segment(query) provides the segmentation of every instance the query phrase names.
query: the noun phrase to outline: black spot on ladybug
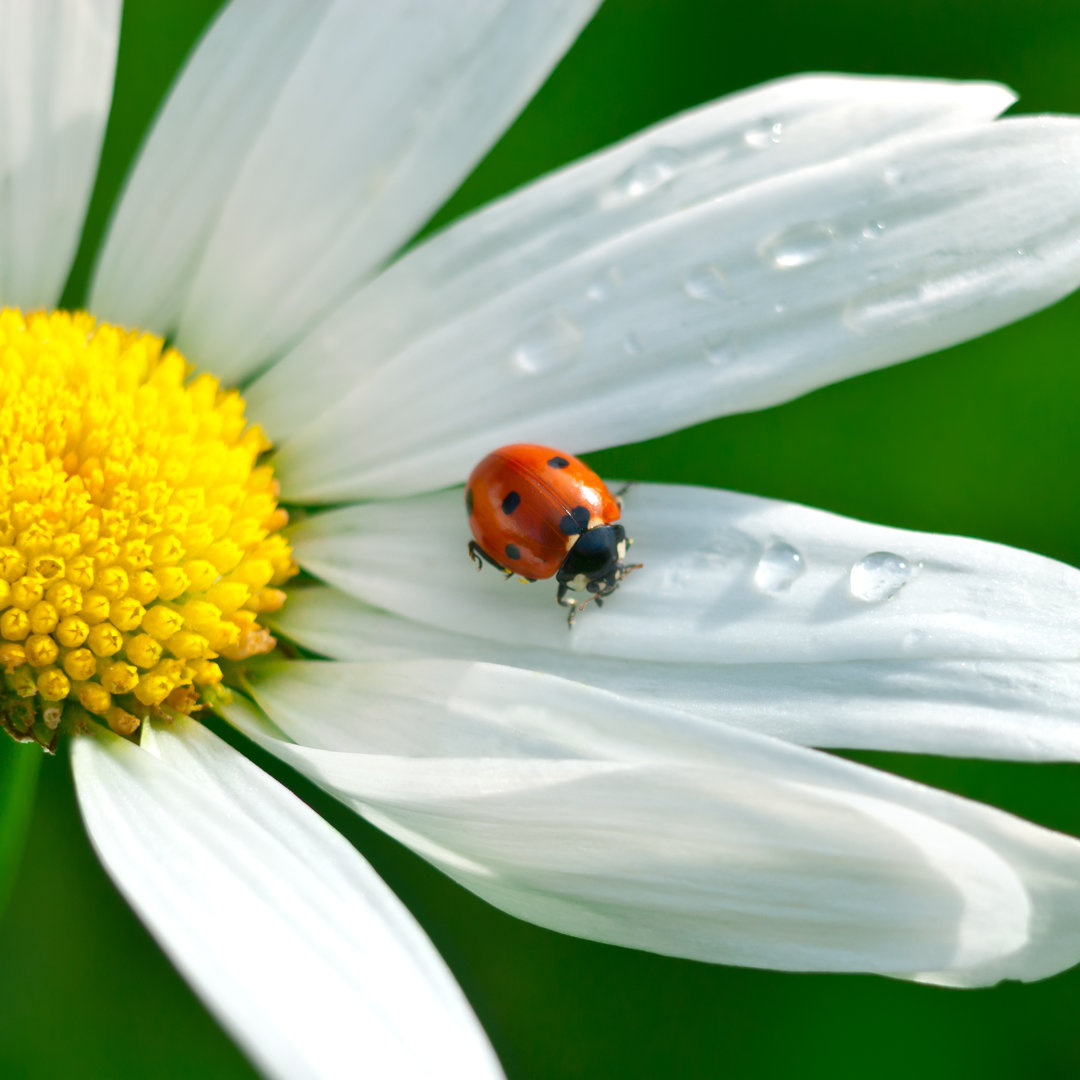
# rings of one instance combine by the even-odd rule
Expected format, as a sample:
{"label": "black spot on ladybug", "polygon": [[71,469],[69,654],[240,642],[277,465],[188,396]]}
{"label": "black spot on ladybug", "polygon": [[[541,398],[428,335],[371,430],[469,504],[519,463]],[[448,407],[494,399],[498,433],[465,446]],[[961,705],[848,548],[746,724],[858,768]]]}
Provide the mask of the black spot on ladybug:
{"label": "black spot on ladybug", "polygon": [[503,514],[508,515],[512,514],[517,508],[521,501],[521,497],[517,491],[510,491],[503,499],[501,503],[501,507]]}
{"label": "black spot on ladybug", "polygon": [[472,516],[473,510],[473,492],[471,488],[467,488],[465,494],[465,505],[467,516]]}
{"label": "black spot on ladybug", "polygon": [[577,506],[568,514],[563,516],[560,521],[560,530],[567,535],[575,535],[584,533],[589,528],[590,514],[587,508],[583,506]]}
{"label": "black spot on ladybug", "polygon": [[568,468],[569,462],[565,457],[559,456],[555,456],[548,460],[547,464],[552,467],[558,469]]}
{"label": "black spot on ladybug", "polygon": [[512,560],[519,560],[521,553],[519,547],[516,545],[511,543],[506,545],[504,550],[507,557]]}

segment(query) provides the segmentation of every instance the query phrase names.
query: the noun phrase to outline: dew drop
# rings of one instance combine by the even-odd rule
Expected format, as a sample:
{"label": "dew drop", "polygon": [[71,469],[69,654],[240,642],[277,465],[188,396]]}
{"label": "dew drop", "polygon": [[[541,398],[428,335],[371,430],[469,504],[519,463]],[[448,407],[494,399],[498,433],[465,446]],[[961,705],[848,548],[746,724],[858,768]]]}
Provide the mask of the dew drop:
{"label": "dew drop", "polygon": [[743,137],[746,144],[756,149],[763,149],[780,142],[783,132],[783,125],[781,121],[765,120],[761,123],[747,130]]}
{"label": "dew drop", "polygon": [[682,164],[683,156],[678,150],[670,147],[654,146],[647,150],[641,158],[617,177],[601,194],[599,199],[601,207],[606,209],[625,205],[635,201],[661,188],[675,176]]}
{"label": "dew drop", "polygon": [[633,332],[629,332],[623,339],[622,346],[624,351],[630,356],[636,357],[642,355],[646,349],[640,336]]}
{"label": "dew drop", "polygon": [[773,306],[773,310],[776,315],[781,315],[785,313],[787,309],[787,304],[783,302],[776,302]]}
{"label": "dew drop", "polygon": [[792,585],[805,571],[805,563],[799,551],[787,542],[773,540],[762,554],[754,574],[754,584],[760,591],[772,594],[787,591]]}
{"label": "dew drop", "polygon": [[580,326],[561,313],[553,313],[534,322],[522,336],[511,356],[511,367],[520,374],[528,376],[537,376],[564,368],[573,363],[581,347],[584,335]]}
{"label": "dew drop", "polygon": [[612,267],[599,276],[586,287],[585,294],[586,299],[593,303],[602,303],[610,298],[620,282],[620,276],[618,270]]}
{"label": "dew drop", "polygon": [[882,602],[895,596],[910,580],[914,573],[912,565],[900,556],[890,552],[875,552],[866,556],[853,565],[850,572],[850,590],[853,597],[867,603]]}
{"label": "dew drop", "polygon": [[864,239],[871,240],[879,238],[885,230],[885,225],[880,221],[873,221],[864,226],[861,231],[861,235]]}
{"label": "dew drop", "polygon": [[734,335],[729,333],[721,337],[706,342],[703,349],[703,355],[708,363],[718,367],[726,365],[737,357],[739,352],[737,340]]}
{"label": "dew drop", "polygon": [[895,187],[899,185],[903,179],[903,173],[901,169],[895,166],[887,166],[883,171],[883,178],[886,184],[891,187]]}
{"label": "dew drop", "polygon": [[726,298],[726,286],[723,273],[713,264],[705,264],[692,269],[683,282],[683,290],[688,297],[699,301],[716,304],[720,303]]}
{"label": "dew drop", "polygon": [[799,223],[769,237],[759,246],[759,256],[777,269],[792,269],[815,262],[828,255],[836,243],[836,234],[833,228],[822,223]]}

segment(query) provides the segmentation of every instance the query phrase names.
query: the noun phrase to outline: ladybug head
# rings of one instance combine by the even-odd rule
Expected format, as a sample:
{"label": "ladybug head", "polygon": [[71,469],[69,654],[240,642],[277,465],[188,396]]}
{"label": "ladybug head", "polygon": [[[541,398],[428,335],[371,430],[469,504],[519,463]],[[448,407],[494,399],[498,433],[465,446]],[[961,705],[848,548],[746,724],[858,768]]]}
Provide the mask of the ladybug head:
{"label": "ladybug head", "polygon": [[557,575],[557,580],[572,590],[585,590],[600,596],[605,596],[614,590],[623,575],[623,563],[629,542],[622,524],[608,524],[594,527],[582,533],[568,553]]}

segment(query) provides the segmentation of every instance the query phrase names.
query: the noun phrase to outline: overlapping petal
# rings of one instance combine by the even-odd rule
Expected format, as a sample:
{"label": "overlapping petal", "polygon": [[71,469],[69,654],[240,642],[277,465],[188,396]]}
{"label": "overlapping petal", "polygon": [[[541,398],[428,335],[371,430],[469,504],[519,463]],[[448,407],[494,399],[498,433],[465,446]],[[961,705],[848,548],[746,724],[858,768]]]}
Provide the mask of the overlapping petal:
{"label": "overlapping petal", "polygon": [[317,587],[296,591],[276,619],[277,629],[313,652],[340,661],[440,658],[476,660],[539,671],[609,690],[631,700],[658,705],[809,746],[900,751],[1025,761],[1080,760],[1080,662],[1069,660],[910,659],[750,664],[670,661],[636,658],[632,662],[563,648],[530,646],[439,629],[372,608],[334,589]]}
{"label": "overlapping petal", "polygon": [[284,737],[240,701],[228,713],[244,730],[485,899],[523,918],[579,936],[703,960],[796,970],[873,971],[955,985],[982,985],[1004,978],[1037,979],[1074,963],[1080,953],[1080,921],[1074,900],[1080,877],[1080,843],[979,805],[784,742],[625,699],[552,676],[473,662],[288,663],[255,683],[254,693]]}
{"label": "overlapping petal", "polygon": [[359,854],[300,800],[194,721],[178,719],[172,727],[149,734],[142,750],[106,732],[73,740],[73,763],[80,806],[91,839],[109,873],[175,964],[265,1074],[289,1079],[370,1076],[493,1078],[502,1074],[467,1003],[423,932]]}
{"label": "overlapping petal", "polygon": [[359,4],[349,0],[233,0],[209,31],[174,89],[135,168],[110,229],[91,292],[91,307],[100,316],[174,335],[182,350],[221,377],[235,382],[295,341],[309,326],[373,273],[443,202],[533,94],[591,14],[597,0],[470,0],[445,4]]}
{"label": "overlapping petal", "polygon": [[304,567],[344,591],[371,604],[449,631],[466,625],[472,634],[490,639],[629,659],[713,663],[740,663],[957,658],[1075,659],[1080,653],[1080,571],[1044,557],[987,542],[872,525],[790,503],[704,488],[644,484],[633,487],[625,499],[624,520],[636,543],[631,553],[645,565],[625,582],[600,613],[585,611],[569,634],[548,585],[507,583],[498,573],[479,573],[464,552],[468,535],[460,489],[396,501],[352,506],[311,516],[293,530],[294,552]]}
{"label": "overlapping petal", "polygon": [[110,105],[120,23],[121,0],[32,0],[0,0],[0,303],[29,309],[52,306],[59,300],[79,238],[96,171]]}
{"label": "overlapping petal", "polygon": [[[471,465],[495,445],[524,439],[581,451],[649,437],[719,415],[777,404],[821,385],[965,340],[1053,302],[1080,283],[1080,225],[1075,178],[1080,157],[1080,121],[1046,117],[989,122],[971,104],[999,108],[1007,99],[995,88],[968,89],[963,111],[923,100],[903,111],[887,93],[877,107],[862,104],[859,93],[874,82],[837,83],[827,104],[800,115],[791,101],[802,88],[814,99],[816,83],[783,84],[694,113],[540,182],[461,223],[412,252],[334,316],[251,392],[252,409],[284,442],[275,460],[287,497],[298,502],[330,502],[431,490],[464,479]],[[753,141],[776,128],[780,142],[759,147]]]}

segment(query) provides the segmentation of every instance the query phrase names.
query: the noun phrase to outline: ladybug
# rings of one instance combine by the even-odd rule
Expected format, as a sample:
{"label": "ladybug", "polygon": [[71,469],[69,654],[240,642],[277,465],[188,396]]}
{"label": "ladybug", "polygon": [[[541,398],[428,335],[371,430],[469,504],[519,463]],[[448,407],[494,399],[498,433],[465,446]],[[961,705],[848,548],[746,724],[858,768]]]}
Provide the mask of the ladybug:
{"label": "ladybug", "polygon": [[[474,539],[468,543],[468,554],[481,570],[484,560],[510,578],[515,574],[529,583],[555,576],[558,582],[557,603],[570,609],[567,623],[572,626],[577,613],[594,599],[598,605],[614,592],[623,578],[642,564],[626,565],[624,561],[631,541],[620,523],[621,503],[598,476],[579,459],[559,450],[532,444],[512,444],[491,452],[473,470],[465,488],[465,506]],[[572,591],[591,594],[581,600],[567,595]]]}

